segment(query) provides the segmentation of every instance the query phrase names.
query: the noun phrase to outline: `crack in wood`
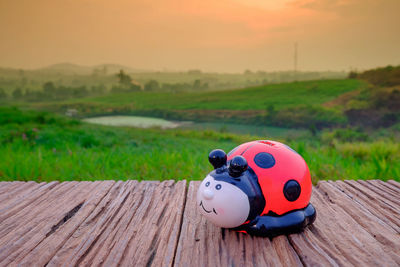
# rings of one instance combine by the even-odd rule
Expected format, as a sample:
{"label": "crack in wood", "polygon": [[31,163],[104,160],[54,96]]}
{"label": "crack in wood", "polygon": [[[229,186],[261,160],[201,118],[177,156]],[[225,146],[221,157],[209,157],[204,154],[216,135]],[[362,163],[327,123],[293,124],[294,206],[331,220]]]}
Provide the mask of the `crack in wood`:
{"label": "crack in wood", "polygon": [[[60,246],[60,248],[66,243],[68,239],[72,237],[77,230],[84,224],[85,220],[90,217],[91,213],[89,211],[86,216],[81,222],[75,229],[76,230],[72,231],[68,237],[67,239],[66,237]],[[97,203],[101,203],[107,196],[113,187],[113,185],[109,185],[111,186],[104,192],[103,196],[99,199]],[[48,261],[43,265],[46,266],[47,266],[52,259],[53,259],[57,252],[57,250],[49,257]],[[89,197],[86,204],[86,205],[91,203],[91,199]],[[103,209],[101,209],[100,212],[103,212]]]}
{"label": "crack in wood", "polygon": [[[106,225],[113,221],[118,215],[119,212],[123,206],[130,195],[132,191],[125,192],[126,188],[122,187],[118,190],[121,190],[118,196],[122,196],[122,201],[115,203],[111,202],[111,206],[108,211],[108,212],[105,216],[109,218],[106,218],[103,225]],[[95,237],[94,239],[90,238],[86,239],[82,246],[81,247],[78,256],[79,257],[75,264],[77,266],[81,265],[81,263],[84,259],[91,251],[95,246],[96,243],[101,239],[101,235],[107,230],[105,226],[101,226],[99,232]],[[114,208],[116,204],[118,207]],[[93,231],[97,228],[95,228],[91,231]],[[97,248],[98,251],[101,248]]]}
{"label": "crack in wood", "polygon": [[154,249],[151,254],[146,264],[146,267],[150,267],[151,266],[153,261],[156,254],[156,250]]}
{"label": "crack in wood", "polygon": [[76,206],[68,212],[66,214],[57,224],[52,226],[51,230],[46,234],[46,238],[55,232],[58,228],[64,224],[76,214],[80,209],[83,206],[84,202],[82,202]]}

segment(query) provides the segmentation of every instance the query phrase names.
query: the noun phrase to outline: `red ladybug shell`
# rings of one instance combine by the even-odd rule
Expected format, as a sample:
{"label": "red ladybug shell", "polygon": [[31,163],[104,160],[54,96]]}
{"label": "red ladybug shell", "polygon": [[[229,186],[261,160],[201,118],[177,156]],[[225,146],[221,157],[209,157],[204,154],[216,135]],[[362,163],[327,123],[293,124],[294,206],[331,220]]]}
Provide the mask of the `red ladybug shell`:
{"label": "red ladybug shell", "polygon": [[[308,205],[311,197],[312,185],[310,174],[307,164],[301,156],[287,146],[279,142],[266,140],[268,141],[256,141],[245,143],[232,150],[228,155],[228,161],[237,155],[243,156],[247,161],[249,166],[256,174],[264,196],[266,203],[263,213],[260,215],[264,215],[271,211],[279,215],[283,214],[296,209],[303,209]],[[285,183],[290,180],[296,180],[299,184],[301,189],[299,197],[294,201],[290,201],[286,199],[283,191]],[[265,152],[271,154],[273,158],[272,162],[273,166],[264,168],[259,167],[255,162],[255,156],[261,152]]]}

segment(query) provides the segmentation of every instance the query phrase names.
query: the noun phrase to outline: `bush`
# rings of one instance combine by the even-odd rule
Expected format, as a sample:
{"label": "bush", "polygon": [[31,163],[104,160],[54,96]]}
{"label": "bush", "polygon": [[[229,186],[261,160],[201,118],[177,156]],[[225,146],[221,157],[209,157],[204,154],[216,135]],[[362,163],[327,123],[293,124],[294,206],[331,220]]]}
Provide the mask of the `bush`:
{"label": "bush", "polygon": [[277,126],[292,127],[298,127],[311,128],[321,129],[325,127],[329,127],[343,124],[346,122],[346,118],[337,110],[329,109],[319,106],[312,106],[309,105],[305,106],[301,106],[284,109],[278,111],[276,115],[272,118],[270,118],[270,122]]}
{"label": "bush", "polygon": [[14,99],[18,99],[22,98],[23,94],[22,90],[20,88],[16,88],[12,93],[12,95]]}
{"label": "bush", "polygon": [[351,79],[356,79],[358,77],[358,73],[356,71],[352,71],[348,74],[348,78]]}
{"label": "bush", "polygon": [[0,88],[0,100],[3,99],[7,99],[8,95],[7,94],[3,88]]}
{"label": "bush", "polygon": [[322,134],[322,141],[325,143],[331,143],[335,140],[339,141],[340,142],[352,142],[356,141],[363,142],[370,140],[368,134],[362,131],[362,129],[358,129],[346,128],[344,129],[338,129],[331,131],[327,131]]}
{"label": "bush", "polygon": [[374,85],[381,86],[389,86],[400,85],[400,66],[398,66],[394,67],[389,65],[389,66],[383,68],[379,68],[371,70],[366,71],[358,75],[359,78],[366,80],[369,82]]}
{"label": "bush", "polygon": [[159,83],[155,80],[151,80],[144,85],[144,89],[147,91],[157,91],[161,88],[160,87]]}
{"label": "bush", "polygon": [[21,125],[26,124],[55,124],[64,126],[69,125],[76,125],[80,124],[80,121],[76,120],[69,119],[59,116],[46,112],[32,111],[26,112],[28,111],[22,111],[15,107],[0,107],[0,125],[15,124]]}

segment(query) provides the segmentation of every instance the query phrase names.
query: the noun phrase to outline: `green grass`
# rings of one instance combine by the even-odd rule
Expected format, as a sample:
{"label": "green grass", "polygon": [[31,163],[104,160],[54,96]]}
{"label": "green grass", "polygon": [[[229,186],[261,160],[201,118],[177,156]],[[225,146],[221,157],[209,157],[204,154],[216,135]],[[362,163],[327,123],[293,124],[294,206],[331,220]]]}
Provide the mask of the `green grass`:
{"label": "green grass", "polygon": [[350,91],[360,90],[368,85],[362,81],[349,79],[347,80],[321,80],[275,84],[232,90],[223,91],[171,93],[151,92],[114,93],[105,96],[70,99],[62,102],[47,102],[27,104],[32,108],[60,113],[64,113],[67,109],[72,108],[77,110],[80,117],[104,115],[135,115],[162,118],[176,120],[185,120],[201,122],[224,122],[244,124],[263,125],[293,128],[306,128],[315,127],[319,128],[340,126],[345,124],[347,119],[342,111],[343,107],[339,104],[329,108],[323,105]]}
{"label": "green grass", "polygon": [[131,108],[137,110],[154,109],[154,108],[167,110],[184,109],[213,110],[265,110],[269,105],[273,105],[277,109],[286,108],[300,105],[318,105],[329,101],[346,92],[359,89],[365,86],[364,82],[357,80],[318,80],[316,81],[294,82],[290,83],[274,84],[236,90],[230,90],[219,92],[190,92],[175,94],[170,93],[148,92],[136,92],[124,94],[116,94],[99,97],[76,99],[68,101],[62,104],[73,104],[84,103],[89,105],[102,104],[111,107],[121,105],[130,105]]}
{"label": "green grass", "polygon": [[202,130],[211,130],[223,133],[232,133],[242,135],[246,135],[261,136],[270,138],[291,139],[303,139],[311,137],[311,133],[307,130],[303,129],[288,128],[269,126],[265,126],[246,124],[229,123],[221,122],[197,122],[193,123],[184,124],[180,126],[181,129]]}
{"label": "green grass", "polygon": [[193,131],[162,131],[158,129],[145,130],[132,128],[116,128],[92,125],[52,115],[48,113],[22,112],[18,110],[1,109],[1,118],[0,155],[3,155],[0,164],[0,180],[34,180],[39,181],[62,180],[131,179],[148,179],[153,180],[176,179],[200,179],[210,168],[207,159],[208,150],[217,146],[228,150],[247,138],[226,134],[220,134],[210,131],[197,132]]}
{"label": "green grass", "polygon": [[[174,130],[120,128],[92,125],[43,112],[24,111],[8,108],[0,108],[0,181],[17,180],[33,180],[37,181],[68,180],[136,179],[140,180],[189,179],[201,179],[212,169],[207,160],[208,152],[215,148],[221,148],[227,151],[244,142],[265,137],[231,134],[212,131]],[[315,138],[286,142],[303,156],[310,168],[314,183],[320,179],[400,179],[400,146],[397,141],[386,138],[372,142],[342,143],[335,139],[324,141]]]}

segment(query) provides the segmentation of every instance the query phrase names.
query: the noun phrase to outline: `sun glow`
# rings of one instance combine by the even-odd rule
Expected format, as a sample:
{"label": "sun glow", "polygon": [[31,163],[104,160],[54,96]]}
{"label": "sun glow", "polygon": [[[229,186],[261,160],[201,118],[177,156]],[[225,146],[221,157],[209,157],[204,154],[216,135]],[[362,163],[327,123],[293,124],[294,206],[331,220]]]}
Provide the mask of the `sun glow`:
{"label": "sun glow", "polygon": [[275,10],[284,8],[289,2],[292,2],[289,0],[232,0],[239,3],[240,3],[244,5],[250,6],[267,9],[271,10]]}
{"label": "sun glow", "polygon": [[72,1],[68,0],[48,0],[24,1],[2,0],[0,4],[0,65],[20,68],[44,66],[60,62],[70,62],[87,65],[101,64],[106,62],[117,63],[147,69],[161,69],[166,68],[184,70],[194,68],[213,71],[241,71],[245,69],[284,70],[292,69],[293,43],[299,42],[299,70],[348,70],[350,66],[358,68],[368,68],[400,62],[400,42],[398,13],[400,0],[387,0],[384,5],[378,0],[196,0],[119,0],[115,1],[99,0]]}

